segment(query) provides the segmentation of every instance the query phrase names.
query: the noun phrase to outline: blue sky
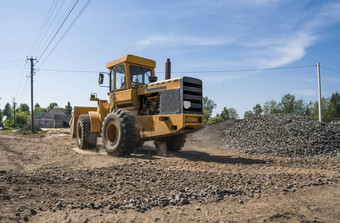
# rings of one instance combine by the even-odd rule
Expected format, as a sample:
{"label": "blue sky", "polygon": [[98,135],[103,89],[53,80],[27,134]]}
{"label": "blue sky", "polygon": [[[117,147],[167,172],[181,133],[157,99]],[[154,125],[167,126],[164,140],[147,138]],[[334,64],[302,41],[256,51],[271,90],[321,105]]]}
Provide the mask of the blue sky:
{"label": "blue sky", "polygon": [[[80,0],[53,43],[35,66],[41,70],[34,77],[34,87],[35,101],[45,108],[52,100],[63,107],[69,100],[73,106],[97,106],[88,100],[90,92],[96,92],[100,98],[107,99],[107,89],[98,87],[97,83],[98,75],[97,71],[106,71],[105,63],[127,54],[132,54],[156,60],[157,64],[156,72],[160,80],[164,79],[164,64],[167,58],[171,58],[173,77],[184,76],[191,76],[202,79],[204,83],[204,95],[214,100],[217,105],[214,114],[221,111],[223,107],[235,107],[241,116],[256,104],[273,99],[279,101],[284,94],[290,93],[307,101],[317,101],[317,79],[316,66],[294,69],[235,72],[176,73],[190,71],[220,71],[307,66],[320,62],[322,67],[340,70],[340,1],[275,0],[205,1],[200,0],[174,1],[99,1],[93,0],[68,33],[47,59],[47,56],[86,1]],[[30,93],[29,85],[25,88],[29,67],[25,62],[26,56],[39,57],[52,37],[52,31],[62,22],[61,17],[74,1],[55,0],[56,9],[60,8],[59,14],[55,17],[55,23],[45,26],[50,28],[36,49],[30,51],[53,1],[12,1],[0,2],[0,86],[1,108],[15,96],[17,102],[30,104]],[[340,91],[340,73],[330,71],[322,68],[322,96],[329,97],[333,92]],[[52,72],[47,69],[95,71],[91,73],[61,72]]]}

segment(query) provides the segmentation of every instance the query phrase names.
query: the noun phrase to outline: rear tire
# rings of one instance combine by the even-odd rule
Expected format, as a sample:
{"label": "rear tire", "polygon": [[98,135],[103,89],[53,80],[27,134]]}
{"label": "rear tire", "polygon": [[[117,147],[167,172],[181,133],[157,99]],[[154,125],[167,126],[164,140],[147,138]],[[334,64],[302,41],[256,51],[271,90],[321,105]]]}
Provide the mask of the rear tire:
{"label": "rear tire", "polygon": [[185,144],[187,135],[185,134],[181,134],[183,135],[177,135],[166,137],[157,138],[154,140],[154,144],[156,148],[160,151],[164,150],[163,149],[164,143],[167,151],[174,152],[178,152],[184,145]]}
{"label": "rear tire", "polygon": [[137,125],[135,118],[131,113],[125,110],[118,109],[114,111],[107,115],[104,121],[102,130],[102,134],[103,144],[108,154],[119,157],[130,155],[133,151],[137,149],[139,138],[138,132]]}
{"label": "rear tire", "polygon": [[89,115],[80,115],[77,122],[77,144],[78,148],[83,149],[93,149],[96,147],[97,141],[97,133],[93,132],[91,132],[91,126],[90,119]]}

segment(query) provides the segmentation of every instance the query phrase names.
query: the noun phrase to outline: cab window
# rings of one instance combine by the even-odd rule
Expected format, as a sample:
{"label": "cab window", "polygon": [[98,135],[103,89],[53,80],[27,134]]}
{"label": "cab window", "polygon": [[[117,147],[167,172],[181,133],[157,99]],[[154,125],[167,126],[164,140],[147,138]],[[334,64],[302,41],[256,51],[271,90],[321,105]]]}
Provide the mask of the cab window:
{"label": "cab window", "polygon": [[139,83],[148,84],[149,82],[149,75],[150,77],[152,73],[151,69],[146,68],[132,65],[129,66],[130,71],[131,81],[134,83]]}
{"label": "cab window", "polygon": [[114,68],[114,73],[115,79],[114,77],[115,83],[115,88],[113,89],[123,89],[127,87],[126,84],[125,73],[125,69],[123,64],[119,65]]}

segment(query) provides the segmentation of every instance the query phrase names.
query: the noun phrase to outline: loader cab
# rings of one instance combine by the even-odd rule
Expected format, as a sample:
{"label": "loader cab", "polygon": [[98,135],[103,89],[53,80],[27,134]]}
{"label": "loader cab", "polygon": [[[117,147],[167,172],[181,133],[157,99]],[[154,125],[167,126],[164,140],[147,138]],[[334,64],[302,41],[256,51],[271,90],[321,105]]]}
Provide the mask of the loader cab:
{"label": "loader cab", "polygon": [[154,71],[155,65],[155,61],[144,58],[132,55],[128,55],[113,61],[106,64],[108,69],[110,69],[110,73],[109,77],[110,81],[110,92],[120,91],[132,88],[137,88],[138,86],[148,84],[157,81],[157,77],[155,75]]}
{"label": "loader cab", "polygon": [[110,70],[110,92],[114,91],[118,91],[141,85],[148,84],[156,81],[157,79],[152,68],[143,67],[143,66],[126,63],[122,63],[122,64],[117,65]]}
{"label": "loader cab", "polygon": [[109,75],[109,86],[110,106],[110,110],[117,109],[124,109],[132,111],[139,109],[139,104],[137,100],[137,90],[140,86],[144,86],[152,82],[158,81],[156,75],[155,77],[154,69],[156,65],[155,61],[144,58],[131,55],[127,55],[116,60],[110,62],[106,64],[107,68],[110,70]]}

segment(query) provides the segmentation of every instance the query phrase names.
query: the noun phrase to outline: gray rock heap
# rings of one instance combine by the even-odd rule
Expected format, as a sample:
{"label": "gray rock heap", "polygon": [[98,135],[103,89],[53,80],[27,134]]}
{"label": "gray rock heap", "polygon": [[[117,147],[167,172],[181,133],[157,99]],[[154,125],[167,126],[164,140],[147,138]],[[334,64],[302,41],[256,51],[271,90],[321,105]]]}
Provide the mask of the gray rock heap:
{"label": "gray rock heap", "polygon": [[332,124],[321,123],[310,118],[292,114],[278,114],[274,115],[268,115],[256,117],[247,120],[229,121],[217,124],[207,128],[197,133],[197,136],[204,135],[207,137],[211,136],[212,141],[218,141],[219,146],[250,154],[266,154],[280,156],[299,157],[335,156],[340,155],[340,126]]}

